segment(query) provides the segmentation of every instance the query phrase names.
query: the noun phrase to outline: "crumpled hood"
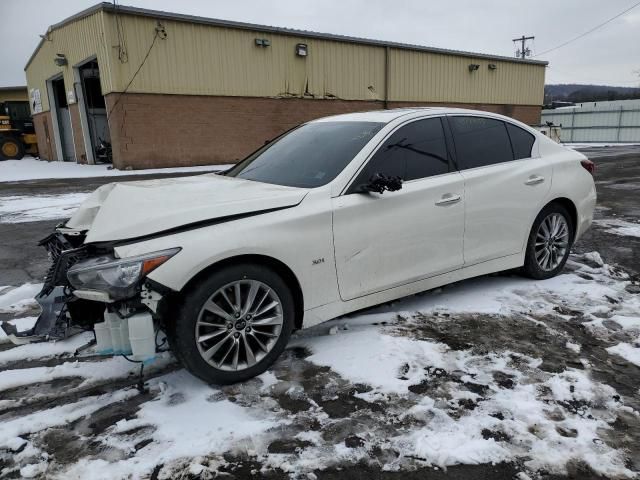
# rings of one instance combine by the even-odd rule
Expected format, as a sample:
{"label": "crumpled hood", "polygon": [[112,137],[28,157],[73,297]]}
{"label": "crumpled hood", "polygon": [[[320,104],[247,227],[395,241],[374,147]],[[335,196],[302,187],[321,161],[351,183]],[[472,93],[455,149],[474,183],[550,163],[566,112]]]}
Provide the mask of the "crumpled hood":
{"label": "crumpled hood", "polygon": [[211,174],[197,176],[107,184],[94,191],[80,206],[66,224],[68,228],[88,231],[85,243],[120,240],[139,237],[194,223],[235,215],[247,214],[277,208],[294,206],[300,203],[309,190],[269,184]]}

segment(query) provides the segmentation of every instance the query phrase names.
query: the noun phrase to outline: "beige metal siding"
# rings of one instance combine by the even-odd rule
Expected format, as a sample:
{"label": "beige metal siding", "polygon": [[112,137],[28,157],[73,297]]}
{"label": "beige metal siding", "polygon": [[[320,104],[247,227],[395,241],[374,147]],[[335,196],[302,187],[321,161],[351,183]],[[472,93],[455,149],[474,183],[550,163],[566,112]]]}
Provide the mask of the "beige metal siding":
{"label": "beige metal siding", "polygon": [[[26,74],[29,91],[35,88],[40,90],[43,111],[49,110],[49,100],[45,81],[62,73],[64,79],[66,92],[74,89],[74,80],[73,67],[82,62],[92,57],[97,57],[101,73],[101,87],[104,94],[112,90],[110,69],[111,41],[105,34],[103,23],[104,12],[99,11],[90,16],[77,20],[61,28],[54,30],[47,35],[50,40],[44,40],[26,70]],[[65,55],[68,61],[67,66],[59,67],[53,63],[57,52]]]}
{"label": "beige metal siding", "polygon": [[19,88],[13,89],[0,89],[0,103],[6,101],[23,101],[28,100],[27,88]]}
{"label": "beige metal siding", "polygon": [[[132,92],[274,97],[287,96],[318,98],[333,97],[350,100],[382,100],[384,96],[385,51],[382,47],[229,28],[162,20],[168,36],[165,40],[158,39],[147,61],[130,88]],[[478,103],[542,105],[545,66],[390,48],[390,101]],[[122,16],[130,62],[118,65],[115,91],[123,90],[144,58],[153,39],[156,22],[148,17]],[[303,59],[294,54],[296,43],[307,43],[309,56]],[[271,40],[271,46],[265,48],[254,45],[256,37]],[[480,69],[472,73],[467,69],[470,63],[480,64]],[[497,70],[488,70],[488,63],[496,64]]]}
{"label": "beige metal siding", "polygon": [[[376,47],[248,31],[180,22],[162,21],[168,35],[165,40],[158,39],[143,68],[129,88],[130,92],[274,97],[281,96],[336,97],[346,99],[381,99],[383,94],[384,74],[384,50]],[[116,91],[122,91],[130,80],[146,54],[153,40],[156,24],[153,20],[145,17],[125,16],[123,21],[130,62],[117,65]],[[296,43],[307,43],[310,55],[305,58],[294,55]],[[265,38],[271,40],[271,47],[255,46],[255,38]]]}
{"label": "beige metal siding", "polygon": [[[161,23],[167,31],[167,39],[157,39],[144,65],[129,88],[129,92],[146,93],[265,97],[335,98],[349,100],[383,100],[385,89],[385,47],[265,32],[163,19]],[[389,101],[542,105],[545,67],[541,65],[465,57],[449,54],[390,48]],[[100,65],[103,94],[124,91],[153,43],[157,21],[150,17],[127,14],[120,14],[129,60],[123,63],[117,57],[116,17],[113,13],[99,12],[54,30],[51,34],[52,42],[45,41],[27,69],[28,88],[40,88],[44,111],[48,109],[45,80],[60,72],[64,73],[66,89],[71,90],[73,83],[72,66],[95,54]],[[52,64],[56,52],[67,54],[70,65],[62,69]],[[294,54],[296,43],[307,43],[309,54],[305,59]],[[271,47],[260,47],[255,45],[255,38],[270,39]],[[467,69],[470,63],[479,63],[480,69],[472,73]],[[497,69],[492,71],[488,69],[488,63],[496,63]]]}
{"label": "beige metal siding", "polygon": [[[480,58],[445,55],[407,50],[391,49],[390,58],[390,99],[400,101],[415,101],[504,104],[539,105],[543,104],[545,67],[540,65],[489,60]],[[480,65],[479,70],[469,71],[469,64]],[[493,64],[497,67],[494,71],[489,69],[488,64]]]}

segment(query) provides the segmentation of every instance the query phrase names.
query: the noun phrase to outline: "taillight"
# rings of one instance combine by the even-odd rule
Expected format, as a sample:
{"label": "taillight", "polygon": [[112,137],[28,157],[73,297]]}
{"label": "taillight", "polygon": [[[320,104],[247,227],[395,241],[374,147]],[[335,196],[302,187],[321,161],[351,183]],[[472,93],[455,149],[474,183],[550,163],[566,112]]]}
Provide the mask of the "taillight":
{"label": "taillight", "polygon": [[593,176],[595,173],[595,163],[590,160],[586,159],[582,160],[581,161],[581,165]]}

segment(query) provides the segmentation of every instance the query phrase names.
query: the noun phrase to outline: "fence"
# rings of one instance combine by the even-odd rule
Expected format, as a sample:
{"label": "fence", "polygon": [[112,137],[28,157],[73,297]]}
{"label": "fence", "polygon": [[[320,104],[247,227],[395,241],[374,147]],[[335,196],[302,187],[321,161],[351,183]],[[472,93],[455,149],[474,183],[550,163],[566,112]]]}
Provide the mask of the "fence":
{"label": "fence", "polygon": [[640,143],[640,102],[636,100],[617,102],[605,102],[588,106],[543,110],[541,115],[542,123],[550,122],[562,126],[561,137],[561,142],[578,143]]}

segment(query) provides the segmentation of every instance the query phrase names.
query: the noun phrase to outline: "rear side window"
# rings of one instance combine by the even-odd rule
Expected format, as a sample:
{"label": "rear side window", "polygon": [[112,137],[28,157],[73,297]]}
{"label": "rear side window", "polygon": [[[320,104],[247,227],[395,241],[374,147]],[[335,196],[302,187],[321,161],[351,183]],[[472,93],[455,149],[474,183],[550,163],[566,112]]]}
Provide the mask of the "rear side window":
{"label": "rear side window", "polygon": [[361,173],[354,185],[359,185],[368,181],[374,173],[379,173],[389,176],[399,176],[405,181],[429,177],[450,172],[446,144],[441,118],[432,118],[412,122],[400,128],[387,139],[374,155]]}
{"label": "rear side window", "polygon": [[496,164],[513,160],[513,154],[510,139],[504,122],[493,119],[481,117],[474,117],[454,116],[448,118],[452,128],[458,163],[461,169],[467,169]]}
{"label": "rear side window", "polygon": [[536,138],[530,133],[521,128],[511,124],[506,123],[508,133],[510,137],[515,160],[531,157],[532,148]]}

